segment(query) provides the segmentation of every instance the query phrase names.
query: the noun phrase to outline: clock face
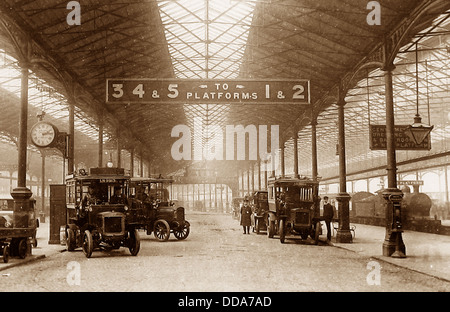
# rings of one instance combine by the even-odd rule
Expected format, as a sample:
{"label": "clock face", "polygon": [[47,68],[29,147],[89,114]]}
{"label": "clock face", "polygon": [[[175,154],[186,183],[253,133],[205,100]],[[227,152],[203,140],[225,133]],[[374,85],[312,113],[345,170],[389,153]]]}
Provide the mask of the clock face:
{"label": "clock face", "polygon": [[56,137],[56,130],[53,125],[50,124],[45,122],[35,124],[31,130],[31,139],[33,143],[34,144],[39,147],[46,147],[52,144],[54,141]]}

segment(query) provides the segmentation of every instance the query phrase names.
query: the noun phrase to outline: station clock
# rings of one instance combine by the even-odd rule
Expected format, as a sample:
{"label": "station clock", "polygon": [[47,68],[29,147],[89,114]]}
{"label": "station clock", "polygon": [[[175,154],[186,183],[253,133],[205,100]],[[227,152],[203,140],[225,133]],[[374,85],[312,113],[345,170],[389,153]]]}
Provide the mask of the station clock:
{"label": "station clock", "polygon": [[31,140],[33,144],[40,148],[51,147],[55,142],[57,140],[58,132],[57,128],[52,124],[47,122],[41,121],[32,126],[31,131]]}

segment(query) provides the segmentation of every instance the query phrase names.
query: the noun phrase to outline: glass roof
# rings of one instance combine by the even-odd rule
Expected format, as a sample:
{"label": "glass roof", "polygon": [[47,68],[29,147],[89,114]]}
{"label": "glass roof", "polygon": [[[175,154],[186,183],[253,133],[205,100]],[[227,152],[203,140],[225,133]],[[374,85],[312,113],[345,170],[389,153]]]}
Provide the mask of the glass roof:
{"label": "glass roof", "polygon": [[245,50],[249,31],[256,1],[215,0],[179,0],[175,1],[158,1],[161,18],[164,28],[169,51],[171,55],[176,78],[195,78],[204,79],[237,78]]}
{"label": "glass roof", "polygon": [[[178,0],[176,1],[158,1],[161,19],[165,30],[165,34],[174,69],[174,73],[177,78],[202,79],[232,79],[238,77],[242,60],[244,56],[256,1],[216,0]],[[210,104],[212,105],[185,105],[184,108],[189,126],[193,129],[194,123],[194,118],[200,118],[203,124],[203,130],[212,127],[224,127],[227,123],[227,113],[229,109],[228,105]],[[201,138],[197,136],[201,133],[193,131],[196,140],[202,140],[202,144],[207,151],[214,143],[209,137],[208,133],[202,133]]]}
{"label": "glass roof", "polygon": [[[43,112],[53,121],[61,120],[64,124],[68,121],[69,115],[67,100],[65,96],[49,85],[42,79],[37,77],[34,73],[30,73],[28,93],[28,101],[29,105]],[[21,81],[21,73],[18,61],[1,49],[0,50],[0,87],[14,94],[20,99]],[[98,139],[98,128],[92,118],[78,107],[75,107],[75,129],[81,132],[94,140]],[[108,141],[109,137],[105,132],[104,141]]]}

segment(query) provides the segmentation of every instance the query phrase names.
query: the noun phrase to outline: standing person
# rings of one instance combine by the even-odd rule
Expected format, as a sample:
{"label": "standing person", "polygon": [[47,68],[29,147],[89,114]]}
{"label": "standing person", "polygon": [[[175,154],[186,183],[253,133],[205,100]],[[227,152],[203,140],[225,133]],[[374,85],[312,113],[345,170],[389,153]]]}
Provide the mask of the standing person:
{"label": "standing person", "polygon": [[328,202],[328,198],[326,195],[324,198],[323,213],[323,217],[326,224],[327,230],[327,240],[330,241],[331,239],[331,222],[333,218],[334,214],[334,210],[332,205]]}
{"label": "standing person", "polygon": [[240,223],[243,227],[244,233],[242,234],[250,234],[251,218],[252,211],[250,206],[248,197],[247,196],[244,198],[244,202],[240,212],[241,214],[241,219]]}

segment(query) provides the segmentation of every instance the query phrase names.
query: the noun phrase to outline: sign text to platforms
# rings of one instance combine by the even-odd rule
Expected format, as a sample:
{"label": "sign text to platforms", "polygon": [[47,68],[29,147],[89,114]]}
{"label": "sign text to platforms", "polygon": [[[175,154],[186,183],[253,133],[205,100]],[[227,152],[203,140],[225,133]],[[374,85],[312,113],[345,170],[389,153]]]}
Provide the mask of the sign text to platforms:
{"label": "sign text to platforms", "polygon": [[106,102],[109,104],[127,104],[131,103],[144,104],[262,104],[310,104],[310,85],[308,80],[270,80],[266,81],[252,80],[229,80],[225,81],[217,80],[164,79],[107,79],[106,90]]}

